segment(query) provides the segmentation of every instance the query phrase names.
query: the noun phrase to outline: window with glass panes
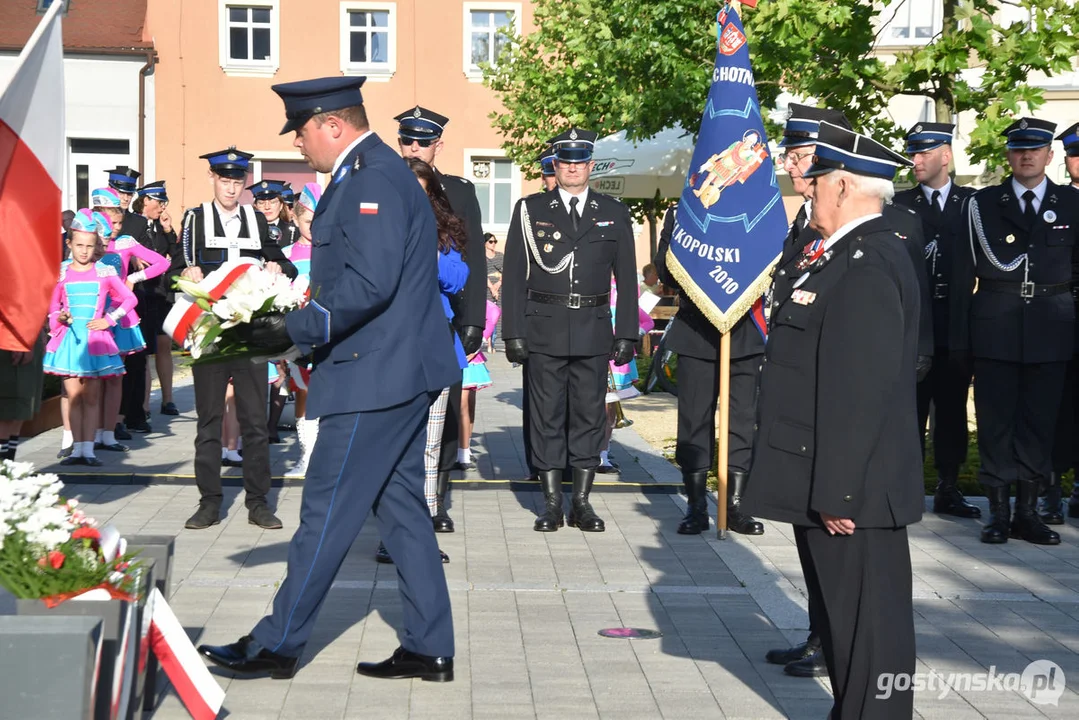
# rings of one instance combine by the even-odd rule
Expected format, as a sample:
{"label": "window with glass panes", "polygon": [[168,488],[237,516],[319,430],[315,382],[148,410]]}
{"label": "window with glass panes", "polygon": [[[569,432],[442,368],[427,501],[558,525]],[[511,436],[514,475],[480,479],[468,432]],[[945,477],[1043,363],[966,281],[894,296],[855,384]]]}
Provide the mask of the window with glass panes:
{"label": "window with glass panes", "polygon": [[390,20],[390,12],[386,10],[348,10],[349,26],[349,63],[357,65],[389,64]]}
{"label": "window with glass panes", "polygon": [[887,21],[886,31],[881,35],[885,44],[926,44],[940,28],[942,10],[940,0],[892,0],[881,13],[880,17]]}
{"label": "window with glass panes", "polygon": [[511,159],[495,157],[473,157],[472,162],[472,177],[481,211],[481,223],[485,227],[510,224],[513,207],[513,165]]}
{"label": "window with glass panes", "polygon": [[229,60],[256,62],[271,60],[271,7],[238,6],[228,5]]}
{"label": "window with glass panes", "polygon": [[472,10],[470,14],[471,52],[471,64],[474,69],[478,69],[481,63],[497,64],[498,59],[508,40],[504,35],[500,34],[499,30],[512,31],[513,12],[508,10]]}

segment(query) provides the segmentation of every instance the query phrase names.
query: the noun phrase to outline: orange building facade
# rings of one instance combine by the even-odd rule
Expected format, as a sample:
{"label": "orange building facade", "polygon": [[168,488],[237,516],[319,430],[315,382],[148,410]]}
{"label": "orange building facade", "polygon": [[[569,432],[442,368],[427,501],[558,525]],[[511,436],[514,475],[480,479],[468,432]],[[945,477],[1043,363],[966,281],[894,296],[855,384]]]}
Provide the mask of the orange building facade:
{"label": "orange building facade", "polygon": [[492,92],[483,86],[476,60],[496,61],[500,43],[496,29],[510,23],[518,33],[531,31],[532,10],[529,2],[471,2],[464,0],[189,0],[182,2],[151,1],[147,5],[146,31],[159,57],[154,73],[155,97],[156,178],[167,180],[173,207],[188,207],[208,199],[207,163],[198,156],[233,145],[254,155],[250,182],[268,178],[290,180],[294,187],[317,178],[292,145],[293,135],[278,135],[284,121],[282,101],[269,89],[276,83],[343,74],[367,75],[362,91],[372,129],[391,144],[397,139],[394,116],[418,104],[449,117],[442,150],[435,163],[441,171],[466,177],[476,183],[486,229],[504,237],[515,200],[539,187],[538,181],[524,181],[522,173],[505,157],[498,134],[491,127],[488,115],[501,108]]}

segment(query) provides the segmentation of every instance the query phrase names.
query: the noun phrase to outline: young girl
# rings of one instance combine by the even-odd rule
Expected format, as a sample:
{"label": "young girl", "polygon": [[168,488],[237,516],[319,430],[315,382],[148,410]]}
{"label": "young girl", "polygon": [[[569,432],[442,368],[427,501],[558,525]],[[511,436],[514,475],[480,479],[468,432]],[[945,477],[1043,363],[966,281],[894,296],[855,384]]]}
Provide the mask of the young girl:
{"label": "young girl", "polygon": [[[100,388],[102,379],[121,376],[125,370],[110,329],[136,305],[135,296],[120,280],[116,271],[111,266],[92,260],[98,244],[99,225],[90,210],[79,210],[72,225],[68,246],[71,252],[71,262],[63,266],[50,304],[49,321],[51,339],[46,349],[45,372],[63,377],[70,404],[70,419],[75,443],[71,455],[61,460],[62,465],[102,465],[94,454],[93,434],[100,414]],[[111,300],[113,309],[106,311],[106,300]]]}
{"label": "young girl", "polygon": [[[492,381],[485,363],[486,358],[482,351],[478,351],[468,358],[469,363],[463,372],[462,390],[463,394],[461,403],[458,463],[461,469],[467,470],[473,468],[470,446],[475,417],[476,391],[492,386]],[[499,307],[489,299],[486,303],[486,317],[483,335],[485,340],[490,340],[494,333],[501,314]]]}
{"label": "young girl", "polygon": [[[311,226],[315,210],[322,193],[321,187],[315,183],[306,183],[294,206],[293,216],[299,235],[299,240],[283,249],[284,254],[297,268],[297,282],[300,278],[309,279],[311,260]],[[289,361],[289,375],[294,385],[297,434],[302,452],[301,460],[286,476],[291,477],[304,477],[318,434],[318,419],[306,420],[305,415],[307,392],[307,381],[310,375],[309,366],[301,366]]]}
{"label": "young girl", "polygon": [[[118,236],[124,215],[119,194],[110,187],[95,189],[91,196],[99,226],[99,233],[107,246],[107,254],[119,257],[118,270],[120,278],[132,291],[137,283],[160,276],[169,269],[170,261],[127,235]],[[117,377],[105,381],[102,405],[103,418],[95,438],[96,449],[126,453],[128,447],[117,442],[113,429],[119,421],[121,407],[124,403],[123,379]],[[125,367],[131,367],[132,363],[147,363],[142,353],[146,346],[138,315],[133,309],[113,329],[120,355],[125,358]],[[136,395],[127,399],[128,414],[135,413],[135,417],[125,417],[126,425],[136,430],[145,426],[145,417],[142,401],[145,394],[145,387],[131,390]],[[129,275],[129,268],[136,259],[146,268]],[[145,372],[135,374],[145,382]]]}

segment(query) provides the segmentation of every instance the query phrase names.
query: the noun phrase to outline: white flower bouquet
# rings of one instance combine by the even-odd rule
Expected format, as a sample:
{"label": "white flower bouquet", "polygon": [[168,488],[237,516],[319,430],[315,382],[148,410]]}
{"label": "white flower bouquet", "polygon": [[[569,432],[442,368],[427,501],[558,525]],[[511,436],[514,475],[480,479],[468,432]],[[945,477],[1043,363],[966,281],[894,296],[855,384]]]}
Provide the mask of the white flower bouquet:
{"label": "white flower bouquet", "polygon": [[291,282],[286,275],[268,272],[255,259],[243,258],[236,261],[226,263],[197,283],[182,279],[175,280],[174,288],[183,294],[178,297],[164,324],[165,331],[179,344],[189,349],[195,364],[240,358],[265,359],[265,353],[249,348],[231,329],[273,312],[287,312],[302,307],[306,302],[308,283],[305,276]]}

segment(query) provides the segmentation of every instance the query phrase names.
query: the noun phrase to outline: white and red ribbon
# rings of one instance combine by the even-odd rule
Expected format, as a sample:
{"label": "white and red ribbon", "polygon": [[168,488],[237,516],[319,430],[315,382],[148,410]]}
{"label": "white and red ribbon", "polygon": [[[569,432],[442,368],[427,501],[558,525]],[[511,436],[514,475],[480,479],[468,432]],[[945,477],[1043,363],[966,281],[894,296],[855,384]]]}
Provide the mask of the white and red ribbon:
{"label": "white and red ribbon", "polygon": [[150,632],[151,636],[150,642],[152,650],[193,720],[214,720],[222,709],[225,693],[210,673],[179,621],[158,589],[154,588],[149,599],[153,606]]}
{"label": "white and red ribbon", "polygon": [[[196,300],[193,296],[184,293],[176,295],[175,302],[164,323],[164,330],[181,348],[186,345],[189,331],[201,315],[206,311],[199,307]],[[259,265],[259,260],[252,258],[241,258],[226,263],[207,275],[197,286],[214,300],[224,297],[231,286],[253,266]]]}

